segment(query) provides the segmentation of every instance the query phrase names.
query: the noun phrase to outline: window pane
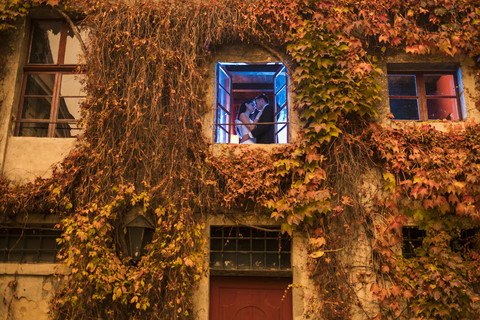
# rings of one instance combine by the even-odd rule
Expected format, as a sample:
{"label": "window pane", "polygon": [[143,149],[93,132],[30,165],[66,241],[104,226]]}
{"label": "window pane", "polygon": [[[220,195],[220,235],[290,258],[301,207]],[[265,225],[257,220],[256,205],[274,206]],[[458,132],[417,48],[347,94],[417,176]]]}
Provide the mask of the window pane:
{"label": "window pane", "polygon": [[[277,120],[275,121],[280,122],[286,122],[287,120],[287,109],[286,107],[282,109],[281,109],[279,113],[277,115]],[[282,125],[284,125],[283,123]]]}
{"label": "window pane", "polygon": [[223,69],[223,68],[220,67],[218,68],[219,72],[219,84],[224,88],[227,90],[230,90],[230,78]]}
{"label": "window pane", "polygon": [[252,239],[252,251],[264,251],[265,249],[265,240],[263,239]]}
{"label": "window pane", "polygon": [[21,123],[20,125],[19,132],[19,136],[41,137],[46,137],[48,134],[48,124],[46,123]]}
{"label": "window pane", "polygon": [[455,94],[454,79],[453,75],[424,75],[425,83],[426,95],[445,95],[454,96]]}
{"label": "window pane", "polygon": [[55,79],[55,74],[40,73],[42,74],[28,74],[27,76],[25,90],[25,95],[42,95],[51,96],[53,95],[53,91]]}
{"label": "window pane", "polygon": [[83,87],[81,83],[81,82],[84,78],[84,75],[74,74],[63,74],[62,77],[60,95],[63,96],[85,96],[85,92],[83,91]]}
{"label": "window pane", "polygon": [[222,251],[222,243],[220,239],[211,239],[211,241],[210,250],[215,251]]}
{"label": "window pane", "polygon": [[[278,93],[275,97],[276,101],[276,110],[278,110],[282,107],[283,107],[286,102],[286,87],[283,87]],[[285,109],[286,111],[286,108]]]}
{"label": "window pane", "polygon": [[419,116],[418,105],[417,99],[390,99],[390,108],[391,112],[394,116],[394,119],[399,120],[419,120]]}
{"label": "window pane", "polygon": [[238,250],[241,251],[250,251],[250,240],[248,239],[239,239],[238,242]]}
{"label": "window pane", "polygon": [[227,132],[224,129],[223,130],[221,126],[217,126],[217,136],[216,134],[217,139],[216,143],[228,143],[228,136]]}
{"label": "window pane", "polygon": [[238,253],[237,257],[238,261],[237,266],[238,269],[249,269],[250,267],[250,254],[248,253]]}
{"label": "window pane", "polygon": [[38,258],[38,262],[45,263],[52,263],[56,261],[56,250],[51,250],[53,251],[41,251],[39,256]]}
{"label": "window pane", "polygon": [[228,123],[227,120],[227,112],[223,109],[219,107],[218,106],[217,115],[217,123],[221,124]]}
{"label": "window pane", "polygon": [[253,269],[260,269],[265,267],[264,254],[262,253],[253,253],[252,256],[252,265]]}
{"label": "window pane", "polygon": [[79,128],[76,124],[70,123],[58,123],[55,130],[54,137],[59,138],[68,138],[77,136],[81,132],[81,128]]}
{"label": "window pane", "polygon": [[290,269],[291,267],[291,259],[290,254],[284,253],[282,253],[280,257],[280,268],[283,269]]}
{"label": "window pane", "polygon": [[[66,41],[65,53],[64,64],[79,64],[82,53],[83,55],[82,49],[80,43],[77,38],[74,34],[70,27],[68,29]],[[88,38],[88,31],[84,28],[80,28],[80,35],[82,39],[85,43]]]}
{"label": "window pane", "polygon": [[282,236],[281,243],[281,250],[284,251],[290,251],[291,249],[291,242],[289,238],[283,237]]}
{"label": "window pane", "polygon": [[417,96],[416,80],[416,76],[412,75],[388,75],[388,88],[390,96]]}
{"label": "window pane", "polygon": [[223,268],[223,264],[222,253],[210,253],[210,267],[219,268]]}
{"label": "window pane", "polygon": [[281,73],[280,71],[275,79],[275,91],[278,92],[278,90],[284,86],[285,86],[286,82],[286,69],[287,68],[283,67]]}
{"label": "window pane", "polygon": [[267,239],[266,242],[266,250],[269,251],[279,251],[279,243],[278,239]]}
{"label": "window pane", "polygon": [[277,253],[267,253],[266,256],[266,266],[267,268],[278,269],[279,267],[279,254]]}
{"label": "window pane", "polygon": [[30,55],[29,59],[29,63],[54,64],[58,63],[58,56],[62,23],[61,21],[35,21],[33,24],[33,32]]}
{"label": "window pane", "polygon": [[443,99],[427,99],[427,103],[428,117],[429,120],[441,119],[452,120],[458,120],[458,112],[457,103],[455,98],[445,98]]}
{"label": "window pane", "polygon": [[[276,132],[277,130],[276,137],[276,143],[287,143],[287,126],[284,124],[276,124]],[[280,130],[278,129],[281,128]]]}
{"label": "window pane", "polygon": [[225,268],[228,269],[232,269],[236,268],[237,264],[236,263],[236,253],[224,253],[224,260]]}
{"label": "window pane", "polygon": [[236,249],[236,240],[234,239],[224,239],[223,248],[224,251],[235,251]]}
{"label": "window pane", "polygon": [[52,98],[29,97],[25,97],[24,100],[21,118],[24,119],[49,119],[51,110]]}
{"label": "window pane", "polygon": [[59,105],[58,115],[58,119],[80,119],[81,117],[81,111],[80,107],[81,103],[86,99],[84,98],[60,98]]}
{"label": "window pane", "polygon": [[223,88],[219,87],[218,94],[218,103],[222,106],[228,111],[230,111],[230,96]]}

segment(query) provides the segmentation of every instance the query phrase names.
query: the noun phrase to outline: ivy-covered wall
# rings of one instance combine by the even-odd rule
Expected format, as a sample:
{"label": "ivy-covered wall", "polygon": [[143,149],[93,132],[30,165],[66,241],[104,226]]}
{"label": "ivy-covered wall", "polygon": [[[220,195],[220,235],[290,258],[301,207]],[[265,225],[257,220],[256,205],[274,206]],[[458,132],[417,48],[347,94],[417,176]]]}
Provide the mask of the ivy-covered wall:
{"label": "ivy-covered wall", "polygon": [[[77,147],[67,156],[52,177],[15,187],[2,177],[0,185],[0,209],[3,221],[34,212],[62,217],[62,262],[72,269],[51,303],[51,316],[56,319],[194,319],[192,297],[203,271],[204,247],[203,227],[208,215],[222,215],[239,222],[246,213],[276,221],[285,233],[301,232],[308,241],[308,267],[318,297],[307,301],[304,318],[345,319],[356,317],[368,319],[476,319],[478,312],[479,234],[469,246],[455,246],[463,230],[478,227],[480,198],[479,180],[478,125],[474,122],[442,122],[442,131],[427,123],[379,121],[378,110],[385,108],[384,59],[403,52],[414,62],[420,57],[439,57],[456,62],[467,61],[476,88],[470,88],[468,108],[478,107],[478,67],[480,52],[480,4],[479,0],[371,1],[258,0],[254,1],[184,1],[168,0],[131,2],[86,0],[73,2],[3,1],[0,20],[2,28],[31,4],[51,5],[57,12],[84,16],[83,23],[91,29],[91,40],[86,55],[88,101],[83,105],[85,129]],[[286,57],[295,89],[292,112],[298,113],[302,125],[294,142],[266,152],[262,149],[225,146],[223,153],[212,155],[210,139],[205,138],[203,118],[212,108],[205,98],[209,80],[208,68],[217,50],[236,43],[261,47]],[[134,266],[122,248],[123,219],[132,208],[139,208],[155,222],[155,235],[146,255]],[[403,225],[416,224],[426,235],[414,258],[405,259],[400,252]],[[348,259],[360,241],[367,253],[362,260]]]}

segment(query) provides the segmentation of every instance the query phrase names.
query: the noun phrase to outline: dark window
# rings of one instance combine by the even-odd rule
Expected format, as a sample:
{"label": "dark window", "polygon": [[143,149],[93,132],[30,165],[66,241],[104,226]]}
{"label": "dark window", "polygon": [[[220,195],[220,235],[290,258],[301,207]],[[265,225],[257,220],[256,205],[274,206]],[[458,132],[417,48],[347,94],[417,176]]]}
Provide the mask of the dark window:
{"label": "dark window", "polygon": [[[33,20],[32,25],[27,59],[24,69],[24,76],[21,99],[15,134],[19,136],[50,137],[75,137],[80,131],[78,124],[80,117],[80,105],[85,99],[85,93],[82,89],[82,81],[83,75],[78,72],[79,59],[82,52],[80,44],[67,23],[61,20]],[[81,30],[82,38],[86,38],[86,30]]]}
{"label": "dark window", "polygon": [[210,251],[210,268],[220,270],[291,270],[291,238],[286,234],[282,235],[278,229],[266,230],[266,228],[259,229],[246,227],[237,227],[217,226],[211,228]]}
{"label": "dark window", "polygon": [[463,89],[461,85],[461,75],[460,68],[454,71],[449,68],[446,70],[438,70],[438,67],[433,70],[419,71],[401,71],[402,68],[397,67],[388,70],[388,84],[390,108],[392,114],[395,120],[419,120],[423,121],[430,120],[460,120],[465,118],[463,96]]}
{"label": "dark window", "polygon": [[402,227],[403,240],[402,253],[405,258],[411,258],[415,256],[415,249],[421,247],[426,234],[424,230],[421,230],[417,227]]}
{"label": "dark window", "polygon": [[456,252],[460,252],[464,253],[471,250],[478,250],[480,247],[480,237],[479,228],[471,228],[469,229],[464,229],[460,231],[459,237],[453,238],[451,244],[452,250]]}
{"label": "dark window", "polygon": [[289,133],[288,123],[289,119],[288,112],[288,78],[285,66],[281,63],[256,64],[238,63],[224,63],[220,62],[216,64],[216,98],[215,117],[214,140],[217,143],[238,143],[239,139],[236,133],[235,126],[235,121],[238,115],[237,111],[242,103],[246,100],[253,99],[260,94],[266,94],[269,100],[269,104],[274,107],[274,143],[287,143]]}
{"label": "dark window", "polygon": [[61,231],[45,228],[32,229],[12,228],[0,228],[0,262],[23,263],[52,263],[57,261],[56,257],[59,247],[56,240],[61,236]]}

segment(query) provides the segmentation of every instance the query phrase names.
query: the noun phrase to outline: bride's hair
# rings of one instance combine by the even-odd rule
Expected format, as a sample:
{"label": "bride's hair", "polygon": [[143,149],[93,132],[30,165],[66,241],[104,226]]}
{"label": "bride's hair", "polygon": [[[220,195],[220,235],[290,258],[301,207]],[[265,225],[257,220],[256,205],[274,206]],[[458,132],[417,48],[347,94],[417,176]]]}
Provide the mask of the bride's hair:
{"label": "bride's hair", "polygon": [[246,112],[247,109],[246,104],[252,103],[254,101],[250,99],[251,100],[245,100],[239,108],[237,114],[237,120],[239,119],[239,115],[245,112]]}

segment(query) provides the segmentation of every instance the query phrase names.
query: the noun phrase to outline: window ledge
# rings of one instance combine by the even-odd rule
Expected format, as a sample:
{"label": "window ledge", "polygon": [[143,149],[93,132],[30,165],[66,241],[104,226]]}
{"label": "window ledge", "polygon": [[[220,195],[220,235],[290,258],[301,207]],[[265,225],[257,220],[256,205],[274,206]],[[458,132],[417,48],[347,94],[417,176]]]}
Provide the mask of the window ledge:
{"label": "window ledge", "polygon": [[63,264],[59,263],[33,263],[29,264],[27,263],[23,264],[15,263],[0,263],[0,275],[31,275],[46,276],[56,274],[70,274],[70,268]]}
{"label": "window ledge", "polygon": [[286,147],[291,145],[291,143],[271,144],[246,144],[242,145],[230,143],[212,143],[212,151],[214,156],[218,156],[222,155],[226,152],[235,154],[242,150],[247,149],[262,149],[266,151],[271,151],[279,148]]}

